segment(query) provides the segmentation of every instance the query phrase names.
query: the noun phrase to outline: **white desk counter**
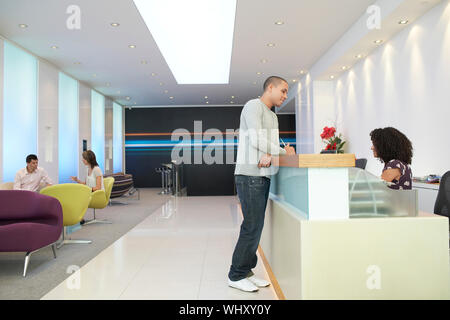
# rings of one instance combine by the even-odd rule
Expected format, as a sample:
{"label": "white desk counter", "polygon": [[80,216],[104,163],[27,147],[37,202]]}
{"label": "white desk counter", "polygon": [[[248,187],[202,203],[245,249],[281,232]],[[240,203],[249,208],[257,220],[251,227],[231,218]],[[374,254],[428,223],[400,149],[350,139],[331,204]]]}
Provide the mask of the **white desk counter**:
{"label": "white desk counter", "polygon": [[[272,180],[270,199],[267,208],[264,227],[260,245],[283,296],[288,299],[450,299],[448,218],[420,211],[416,206],[416,193],[410,190],[398,191],[389,189],[379,178],[371,177],[362,170],[332,164],[318,157],[318,164],[323,168],[313,167],[312,162],[302,167],[303,159],[309,158],[300,154],[298,159],[287,161],[280,158],[280,171]],[[348,175],[340,180],[341,170],[347,170]],[[332,157],[343,159],[344,155],[326,155]],[[294,163],[283,168],[282,163]]]}
{"label": "white desk counter", "polygon": [[417,182],[413,181],[412,188],[418,191],[418,202],[419,210],[427,212],[434,212],[434,207],[438,192],[439,188],[439,184],[433,184]]}

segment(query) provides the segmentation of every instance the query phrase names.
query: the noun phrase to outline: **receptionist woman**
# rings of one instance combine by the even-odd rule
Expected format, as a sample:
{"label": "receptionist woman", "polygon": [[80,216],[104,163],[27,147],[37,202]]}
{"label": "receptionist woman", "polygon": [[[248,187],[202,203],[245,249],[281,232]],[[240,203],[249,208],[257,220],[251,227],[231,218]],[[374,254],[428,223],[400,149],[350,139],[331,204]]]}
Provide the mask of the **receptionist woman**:
{"label": "receptionist woman", "polygon": [[381,178],[390,183],[389,187],[392,189],[401,190],[408,190],[412,189],[412,172],[410,167],[413,153],[412,145],[409,139],[402,133],[398,130],[392,127],[374,129],[370,134],[371,139],[373,144],[371,148],[374,156],[384,163],[384,167],[382,173]]}

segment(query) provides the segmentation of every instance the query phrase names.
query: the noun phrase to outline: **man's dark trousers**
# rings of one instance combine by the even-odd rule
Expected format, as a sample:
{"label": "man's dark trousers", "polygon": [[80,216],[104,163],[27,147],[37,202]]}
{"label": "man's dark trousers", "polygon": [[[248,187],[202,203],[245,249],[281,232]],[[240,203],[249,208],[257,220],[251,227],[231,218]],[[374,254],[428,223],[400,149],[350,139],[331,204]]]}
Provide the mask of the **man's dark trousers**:
{"label": "man's dark trousers", "polygon": [[233,254],[231,267],[228,276],[230,280],[237,281],[253,275],[252,269],[256,266],[257,262],[256,252],[258,247],[264,223],[265,212],[270,188],[270,178],[259,176],[255,176],[235,175],[235,181],[236,187],[242,210],[243,216],[243,221],[240,230],[240,234]]}

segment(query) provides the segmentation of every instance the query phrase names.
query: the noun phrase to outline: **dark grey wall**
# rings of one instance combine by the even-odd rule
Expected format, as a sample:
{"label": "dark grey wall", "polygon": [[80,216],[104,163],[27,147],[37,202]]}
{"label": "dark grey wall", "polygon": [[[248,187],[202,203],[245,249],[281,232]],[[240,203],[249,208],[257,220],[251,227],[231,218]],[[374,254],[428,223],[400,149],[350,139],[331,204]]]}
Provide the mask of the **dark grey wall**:
{"label": "dark grey wall", "polygon": [[[239,120],[242,107],[185,107],[183,108],[142,108],[126,109],[125,116],[126,149],[125,153],[126,161],[126,171],[134,176],[136,187],[161,187],[161,175],[155,172],[155,168],[160,167],[162,163],[170,163],[173,145],[171,141],[171,134],[174,130],[182,128],[194,133],[194,121],[202,121],[202,132],[213,128],[224,132],[228,129],[239,129]],[[184,171],[184,179],[187,186],[188,195],[230,195],[235,194],[234,183],[234,164],[225,164],[226,151],[232,152],[234,161],[236,156],[237,146],[223,148],[223,164],[194,164],[194,152],[200,152],[200,148],[191,148],[192,164],[185,164]],[[294,134],[280,134],[284,139],[295,138],[295,119],[293,115],[281,115],[279,119],[280,131],[292,131]],[[136,144],[141,144],[141,147],[132,147]],[[229,136],[229,140],[234,138]]]}

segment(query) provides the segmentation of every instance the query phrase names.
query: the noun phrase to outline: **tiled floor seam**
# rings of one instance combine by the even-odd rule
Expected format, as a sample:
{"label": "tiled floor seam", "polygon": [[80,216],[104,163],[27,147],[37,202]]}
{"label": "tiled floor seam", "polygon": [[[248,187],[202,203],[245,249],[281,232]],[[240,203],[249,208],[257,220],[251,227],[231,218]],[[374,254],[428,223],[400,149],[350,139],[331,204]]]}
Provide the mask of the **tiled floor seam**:
{"label": "tiled floor seam", "polygon": [[[147,256],[147,259],[144,259],[142,264],[140,268],[136,271],[134,275],[116,299],[116,300],[120,300],[120,299],[128,288],[129,288],[133,281],[145,266],[148,259],[151,255],[151,252],[149,252]],[[169,198],[162,206],[150,213],[150,215],[159,210],[169,201],[171,200]],[[144,220],[139,223],[133,228],[128,232],[130,232],[131,231],[137,227],[147,219],[148,218],[147,216]],[[118,238],[117,242],[119,240]]]}
{"label": "tiled floor seam", "polygon": [[198,289],[197,296],[197,300],[199,300],[200,293],[202,288],[203,276],[203,275],[205,268],[206,257],[209,245],[210,236],[209,232],[208,235],[206,245],[204,252],[202,265],[202,269],[200,279],[200,283]]}

